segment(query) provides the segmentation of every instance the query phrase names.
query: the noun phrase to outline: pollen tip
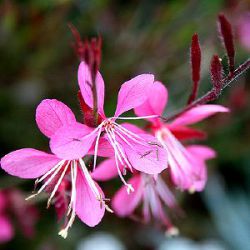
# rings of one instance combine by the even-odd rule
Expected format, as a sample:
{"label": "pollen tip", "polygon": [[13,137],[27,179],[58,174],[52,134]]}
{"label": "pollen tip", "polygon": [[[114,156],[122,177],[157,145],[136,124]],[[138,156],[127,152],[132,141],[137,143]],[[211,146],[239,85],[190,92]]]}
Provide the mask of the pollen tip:
{"label": "pollen tip", "polygon": [[191,194],[193,194],[197,191],[196,190],[193,186],[191,186],[188,191],[190,195]]}
{"label": "pollen tip", "polygon": [[168,228],[166,232],[166,236],[169,237],[174,237],[179,235],[179,229],[177,227],[171,226],[173,227]]}
{"label": "pollen tip", "polygon": [[108,212],[113,213],[115,212],[109,207],[109,206],[105,204],[105,208]]}
{"label": "pollen tip", "polygon": [[127,184],[127,193],[130,194],[132,192],[134,192],[134,189],[132,185],[131,184]]}
{"label": "pollen tip", "polygon": [[65,239],[67,238],[68,233],[67,229],[63,229],[57,234],[59,235]]}

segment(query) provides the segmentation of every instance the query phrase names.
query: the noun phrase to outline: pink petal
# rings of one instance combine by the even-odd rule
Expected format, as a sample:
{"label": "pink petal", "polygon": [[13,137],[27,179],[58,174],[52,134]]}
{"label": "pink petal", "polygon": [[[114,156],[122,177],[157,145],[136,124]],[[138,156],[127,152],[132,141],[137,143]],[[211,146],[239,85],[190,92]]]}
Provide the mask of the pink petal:
{"label": "pink petal", "polygon": [[[105,211],[103,204],[102,207],[100,201],[98,201],[88,184],[85,177],[83,175],[81,171],[78,171],[77,175],[76,190],[77,188],[76,199],[76,213],[81,220],[86,224],[91,227],[93,227],[100,223],[101,219],[103,218]],[[101,193],[101,194],[104,199],[104,195],[99,186],[96,184],[97,187]]]}
{"label": "pink petal", "polygon": [[128,130],[136,134],[146,134],[147,132],[133,124],[127,123],[122,123],[121,126],[126,128]]}
{"label": "pink petal", "polygon": [[191,157],[192,171],[192,177],[193,175],[191,182],[187,185],[185,189],[189,189],[194,190],[199,192],[203,190],[207,181],[207,169],[205,161],[209,159],[214,158],[216,154],[214,150],[208,147],[199,145],[192,145],[187,147],[187,150],[190,154],[192,158]]}
{"label": "pink petal", "polygon": [[174,126],[168,125],[167,126],[167,127],[176,138],[180,140],[195,139],[205,139],[207,135],[206,134],[206,133],[200,130],[184,126],[178,126],[172,125]]}
{"label": "pink petal", "polygon": [[199,158],[204,161],[207,160],[212,159],[216,157],[216,152],[211,148],[206,146],[198,145],[190,145],[192,146],[188,146],[187,149],[190,153],[198,158]]}
{"label": "pink petal", "polygon": [[194,179],[192,184],[189,188],[190,190],[190,188],[198,192],[202,191],[205,187],[207,180],[207,169],[206,165],[204,161],[197,161],[194,166],[195,170],[195,174]]}
{"label": "pink petal", "polygon": [[12,227],[11,223],[8,218],[2,215],[0,217],[0,243],[4,243],[10,241],[14,236],[13,225]]}
{"label": "pink petal", "polygon": [[[146,93],[147,97],[147,99],[142,105],[135,108],[135,112],[137,116],[143,116],[158,115],[162,115],[162,114],[167,103],[168,97],[168,92],[166,87],[160,82],[157,81],[148,88]],[[150,118],[147,120],[153,121],[158,118]]]}
{"label": "pink petal", "polygon": [[147,90],[154,81],[154,76],[151,74],[142,74],[126,82],[122,85],[118,95],[118,101],[116,111],[114,116],[117,117],[121,114],[129,110],[137,107],[146,101],[147,97],[147,95],[145,94]]}
{"label": "pink petal", "polygon": [[[78,81],[82,96],[87,105],[91,108],[93,108],[93,102],[92,85],[91,76],[89,68],[85,62],[81,62],[79,66],[78,73]],[[97,74],[95,83],[96,83],[97,94],[98,104],[98,113],[103,117],[105,117],[104,110],[103,111],[104,99],[104,88],[105,88],[103,79],[100,73],[98,72]]]}
{"label": "pink petal", "polygon": [[70,124],[76,122],[76,119],[73,113],[70,108],[63,103],[55,99],[44,99],[38,106],[36,110],[36,121],[39,128],[42,133],[48,137],[51,137],[61,126]]}
{"label": "pink petal", "polygon": [[[93,129],[85,125],[79,123],[75,123],[68,126],[64,126],[57,130],[57,132],[51,137],[50,144],[51,151],[59,157],[63,159],[71,160],[80,158],[87,154],[94,141],[96,137],[96,133],[93,132]],[[93,133],[91,134],[92,131]]]}
{"label": "pink petal", "polygon": [[143,190],[141,184],[141,177],[140,175],[136,175],[129,180],[128,179],[128,183],[132,185],[135,190],[135,191],[129,194],[128,195],[127,190],[125,186],[122,186],[120,190],[116,193],[112,200],[112,208],[114,209],[115,213],[121,217],[124,217],[129,215],[133,213],[133,212],[139,204],[142,198]]}
{"label": "pink petal", "polygon": [[[108,140],[107,140],[105,135],[100,138],[99,143],[97,155],[103,157],[110,157],[114,156],[114,151]],[[95,144],[94,142],[90,149],[88,153],[88,154],[93,155],[94,155],[95,151]]]}
{"label": "pink petal", "polygon": [[134,168],[139,171],[149,174],[158,174],[167,168],[168,161],[167,160],[167,152],[161,147],[159,142],[156,139],[156,138],[150,135],[144,134],[139,134],[139,137],[144,140],[144,145],[141,144],[131,140],[132,147],[131,147],[127,144],[126,144],[122,141],[120,142],[124,149],[129,160],[133,167]]}
{"label": "pink petal", "polygon": [[113,158],[109,158],[111,159],[107,159],[101,162],[91,174],[92,178],[98,181],[106,181],[111,179],[117,176],[118,174],[117,168],[116,166],[115,159]]}
{"label": "pink petal", "polygon": [[1,167],[9,174],[23,178],[37,178],[41,176],[51,169],[54,166],[61,160],[57,158],[57,157],[51,154],[48,154],[44,152],[29,148],[26,148],[15,151],[14,151],[4,156],[1,160]]}
{"label": "pink petal", "polygon": [[229,109],[224,107],[220,105],[206,104],[208,105],[201,105],[193,108],[189,110],[174,120],[171,124],[171,126],[178,125],[187,125],[196,123],[218,112],[229,112]]}

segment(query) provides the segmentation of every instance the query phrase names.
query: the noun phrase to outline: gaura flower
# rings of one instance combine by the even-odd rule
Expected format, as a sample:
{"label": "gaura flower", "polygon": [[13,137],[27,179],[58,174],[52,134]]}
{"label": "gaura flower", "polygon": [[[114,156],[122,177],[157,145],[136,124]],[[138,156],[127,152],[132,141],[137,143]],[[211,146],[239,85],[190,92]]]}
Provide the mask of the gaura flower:
{"label": "gaura flower", "polygon": [[[215,157],[215,152],[208,147],[195,145],[186,148],[180,141],[180,139],[203,135],[198,131],[187,127],[187,125],[193,124],[202,120],[218,112],[228,112],[228,109],[219,105],[211,105],[201,105],[190,109],[178,117],[170,123],[163,123],[160,118],[146,118],[151,124],[151,128],[156,137],[168,154],[168,162],[170,169],[171,178],[175,185],[182,190],[197,191],[203,190],[207,179],[205,160]],[[146,101],[140,106],[135,109],[135,113],[139,116],[147,116],[148,114],[161,116],[167,103],[168,95],[167,90],[163,84],[159,82],[155,82],[153,87],[150,86],[147,90],[146,94],[148,97]]]}
{"label": "gaura flower", "polygon": [[[168,235],[173,235],[178,234],[178,230],[172,223],[167,214],[166,207],[174,211],[178,211],[179,209],[173,194],[161,177],[160,174],[156,176],[142,173],[135,171],[132,176],[127,182],[134,187],[135,191],[128,195],[127,191],[125,186],[121,187],[116,193],[112,199],[112,208],[116,214],[120,217],[126,217],[137,218],[136,214],[136,210],[142,205],[142,223],[148,223],[153,220],[157,222],[166,227],[166,231]],[[115,158],[108,158],[100,163],[93,172],[92,175],[93,178],[99,181],[107,181],[117,176],[117,171],[115,165]]]}
{"label": "gaura flower", "polygon": [[[50,154],[31,148],[26,148],[15,151],[8,154],[1,159],[1,167],[10,174],[21,178],[36,179],[35,184],[43,183],[39,190],[28,198],[32,198],[44,191],[49,190],[50,194],[48,201],[48,207],[55,196],[60,190],[65,183],[66,177],[70,176],[71,195],[69,201],[67,212],[68,221],[64,228],[58,234],[66,239],[68,230],[72,225],[76,215],[86,224],[92,227],[98,224],[104,215],[105,208],[110,210],[105,203],[105,198],[101,189],[98,185],[92,178],[84,162],[81,157],[87,154],[93,142],[93,138],[87,136],[92,130],[85,125],[76,122],[76,119],[71,109],[61,102],[54,99],[46,99],[41,102],[37,108],[36,113],[36,122],[41,132],[51,140],[60,140],[60,137],[56,134],[58,130],[65,127],[78,128],[72,133],[77,137],[85,138],[85,144],[81,147],[82,152],[81,156],[75,158],[74,148],[64,148],[59,155],[51,148],[54,154]],[[65,132],[65,135],[61,133],[60,135],[67,137],[69,133]]]}
{"label": "gaura flower", "polygon": [[[136,210],[142,203],[142,220],[144,223],[148,223],[154,219],[154,220],[167,228],[167,234],[172,235],[178,233],[178,229],[172,225],[165,208],[167,207],[176,211],[179,211],[175,198],[171,191],[160,175],[152,175],[141,173],[138,171],[134,171],[133,176],[127,182],[135,188],[135,191],[128,195],[124,185],[114,196],[112,200],[112,207],[117,215],[121,217],[127,217],[136,218]],[[92,173],[92,177],[96,180],[101,181],[107,181],[117,176],[116,164],[114,158],[108,158],[101,162]],[[131,124],[124,123],[123,126],[137,134],[145,134],[145,131]],[[120,164],[119,166],[122,172],[122,167]]]}
{"label": "gaura flower", "polygon": [[[145,91],[152,85],[154,85],[154,76],[150,74],[142,74],[124,83],[121,88],[118,94],[118,98],[116,110],[114,116],[109,118],[106,117],[103,109],[104,101],[104,80],[98,71],[95,81],[97,92],[97,101],[98,112],[101,119],[100,124],[95,128],[86,136],[82,133],[82,128],[76,124],[60,128],[51,139],[50,145],[52,152],[63,158],[68,156],[69,153],[76,158],[82,157],[84,153],[83,149],[89,141],[95,141],[94,152],[94,168],[95,170],[97,156],[100,150],[104,152],[106,146],[110,148],[107,144],[111,145],[118,173],[120,178],[125,185],[128,193],[134,190],[131,184],[128,184],[123,177],[119,165],[121,165],[124,172],[128,169],[131,171],[134,169],[150,174],[157,174],[167,167],[167,154],[154,136],[145,134],[135,134],[124,126],[117,123],[116,120],[121,119],[140,119],[145,117],[121,117],[120,115],[125,112],[137,107],[146,101]],[[82,96],[84,101],[89,107],[93,109],[93,100],[91,76],[88,66],[82,61],[78,71],[78,80]],[[148,117],[156,117],[155,114],[146,116]]]}
{"label": "gaura flower", "polygon": [[115,194],[112,200],[112,207],[118,216],[123,217],[132,216],[135,212],[136,208],[142,203],[142,214],[144,223],[149,223],[153,219],[157,222],[166,227],[166,232],[171,235],[178,234],[178,229],[174,227],[166,212],[165,206],[171,209],[176,209],[177,206],[175,198],[171,191],[168,187],[164,182],[160,175],[156,177],[147,174],[141,173],[137,173],[127,182],[135,187],[136,191],[128,196],[124,187],[124,186]]}

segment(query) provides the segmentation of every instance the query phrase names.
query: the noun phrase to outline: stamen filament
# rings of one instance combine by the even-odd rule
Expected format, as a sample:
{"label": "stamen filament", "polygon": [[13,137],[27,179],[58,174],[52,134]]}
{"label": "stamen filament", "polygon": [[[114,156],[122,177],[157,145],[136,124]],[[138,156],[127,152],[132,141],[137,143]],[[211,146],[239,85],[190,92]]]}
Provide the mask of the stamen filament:
{"label": "stamen filament", "polygon": [[87,169],[85,164],[83,160],[80,158],[79,160],[80,166],[87,181],[92,190],[96,197],[96,199],[101,200],[102,198],[102,197],[93,180],[88,170]]}
{"label": "stamen filament", "polygon": [[62,160],[57,164],[45,174],[40,178],[35,181],[35,184],[37,184],[42,181],[53,172],[54,172],[56,168],[60,166],[60,164],[63,164],[61,163],[65,161],[63,160]]}
{"label": "stamen filament", "polygon": [[[119,130],[131,139],[138,144],[145,146],[148,146],[148,144],[144,139],[139,136],[128,130],[122,126],[116,123],[115,124],[116,128]],[[138,141],[139,140],[141,141]]]}
{"label": "stamen filament", "polygon": [[[128,167],[129,167],[130,171],[133,171],[133,168],[131,164],[128,160],[123,150],[122,149],[122,148],[118,142],[117,142],[115,133],[113,132],[115,131],[110,131],[110,134],[112,138],[114,143],[116,144],[117,148],[119,151],[121,155],[121,156],[125,162]],[[125,165],[124,167],[126,167]]]}
{"label": "stamen filament", "polygon": [[126,120],[136,120],[143,119],[152,118],[156,118],[160,116],[158,115],[148,115],[150,116],[146,116],[134,117],[120,117],[122,116],[116,117],[111,117],[110,119]]}
{"label": "stamen filament", "polygon": [[62,161],[61,165],[59,166],[58,167],[55,171],[50,177],[42,186],[38,191],[37,193],[31,195],[24,200],[27,200],[31,199],[33,198],[42,192],[45,188],[54,178],[60,170],[64,164],[65,162],[66,161]]}
{"label": "stamen filament", "polygon": [[119,176],[124,185],[127,187],[127,193],[129,194],[130,192],[134,192],[134,189],[132,185],[127,183],[123,177],[119,167],[118,158],[120,159],[119,152],[116,146],[115,142],[113,142],[113,139],[107,129],[107,134],[111,144],[113,146],[115,153],[115,158],[116,166],[118,173]]}
{"label": "stamen filament", "polygon": [[99,143],[100,136],[102,131],[102,127],[100,127],[98,133],[96,140],[94,152],[94,156],[93,171],[94,171],[96,167],[97,157],[97,155]]}
{"label": "stamen filament", "polygon": [[69,165],[70,165],[70,160],[65,167],[60,177],[53,190],[48,200],[47,205],[47,209],[50,205],[51,201],[59,187],[59,186],[61,183],[63,179],[63,178],[65,175]]}
{"label": "stamen filament", "polygon": [[[66,238],[67,237],[69,228],[72,226],[75,218],[76,212],[75,214],[76,194],[76,186],[77,168],[76,163],[74,160],[73,163],[71,166],[71,171],[72,189],[72,194],[70,203],[69,208],[67,215],[68,217],[71,211],[71,215],[69,220],[65,228],[62,229],[58,234],[64,238]],[[71,209],[71,207],[72,208],[72,212]]]}

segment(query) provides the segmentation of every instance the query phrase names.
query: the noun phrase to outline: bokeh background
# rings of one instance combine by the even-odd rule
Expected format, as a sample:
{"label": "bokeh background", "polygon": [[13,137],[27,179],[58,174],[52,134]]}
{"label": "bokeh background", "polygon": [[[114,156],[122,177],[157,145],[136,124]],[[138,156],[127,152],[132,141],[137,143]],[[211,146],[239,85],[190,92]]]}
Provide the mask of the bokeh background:
{"label": "bokeh background", "polygon": [[[236,64],[244,61],[250,55],[250,2],[231,0],[164,0],[125,1],[99,0],[56,0],[52,1],[44,0],[1,0],[0,5],[0,156],[18,148],[29,147],[44,150],[48,150],[48,141],[37,129],[34,117],[36,107],[43,98],[56,98],[69,105],[81,120],[81,116],[76,96],[77,90],[77,74],[78,60],[71,46],[73,38],[66,23],[71,22],[77,27],[84,38],[100,34],[103,38],[103,50],[101,70],[106,83],[106,100],[105,107],[107,114],[113,114],[116,102],[116,94],[122,82],[139,73],[151,72],[168,87],[170,97],[166,115],[184,106],[191,88],[189,57],[189,46],[193,32],[199,33],[202,49],[202,83],[200,95],[210,88],[209,73],[210,57],[216,52],[223,58],[225,53],[218,37],[216,20],[218,12],[224,12],[233,25],[237,47]],[[181,218],[174,218],[174,222],[181,232],[180,236],[173,239],[166,238],[163,231],[153,225],[147,226],[107,214],[102,223],[93,229],[88,227],[76,220],[67,240],[61,239],[57,234],[59,228],[53,207],[46,211],[46,203],[43,198],[34,200],[27,209],[22,198],[33,189],[33,182],[8,176],[3,170],[0,174],[0,193],[10,193],[11,198],[5,211],[1,213],[11,218],[13,228],[13,239],[0,243],[0,249],[66,250],[70,249],[85,250],[99,249],[118,250],[128,249],[134,250],[147,249],[174,250],[204,249],[211,250],[228,249],[245,250],[250,249],[250,103],[250,71],[225,91],[218,102],[231,108],[231,113],[216,116],[198,126],[209,133],[207,141],[201,142],[214,148],[218,153],[218,157],[209,163],[209,181],[204,192],[191,195],[177,192],[178,200],[186,215]],[[103,183],[110,196],[121,186],[119,182]],[[14,203],[17,209],[13,209]]]}

